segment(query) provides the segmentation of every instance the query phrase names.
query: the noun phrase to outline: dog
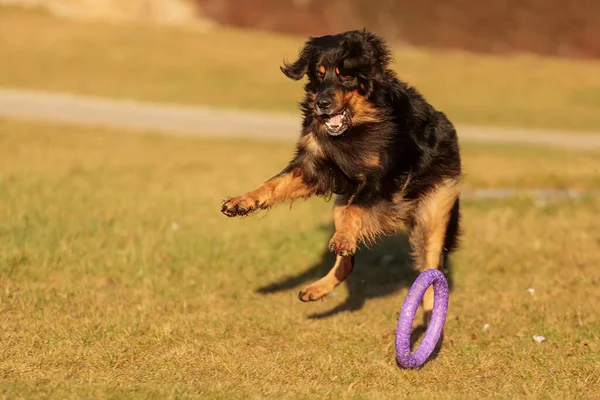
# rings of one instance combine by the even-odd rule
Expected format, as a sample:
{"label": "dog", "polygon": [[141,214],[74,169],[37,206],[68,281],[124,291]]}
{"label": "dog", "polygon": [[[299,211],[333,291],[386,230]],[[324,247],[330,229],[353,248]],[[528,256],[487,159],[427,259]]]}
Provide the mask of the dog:
{"label": "dog", "polygon": [[[284,62],[281,71],[288,77],[297,81],[307,76],[304,99],[300,106],[303,117],[302,128],[293,158],[281,172],[246,194],[224,200],[221,212],[229,217],[250,215],[253,211],[269,209],[283,202],[309,198],[314,195],[326,197],[334,195],[333,216],[335,231],[328,248],[337,255],[335,264],[326,276],[300,291],[299,299],[305,302],[318,300],[327,295],[351,273],[357,248],[361,243],[374,243],[379,236],[392,234],[407,227],[416,272],[437,268],[446,273],[448,258],[458,245],[460,216],[459,205],[461,174],[460,150],[455,128],[445,115],[429,104],[417,90],[400,80],[390,68],[391,53],[383,39],[366,30],[356,30],[334,35],[308,38],[294,63]],[[433,291],[430,286],[423,297],[422,304],[427,322],[433,307]]]}

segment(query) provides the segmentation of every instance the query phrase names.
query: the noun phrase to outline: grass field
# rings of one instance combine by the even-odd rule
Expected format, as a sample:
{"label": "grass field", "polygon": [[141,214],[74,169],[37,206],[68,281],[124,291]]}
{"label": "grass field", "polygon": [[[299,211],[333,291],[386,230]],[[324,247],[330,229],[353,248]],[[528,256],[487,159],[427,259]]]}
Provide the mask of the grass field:
{"label": "grass field", "polygon": [[[331,233],[331,204],[317,198],[274,210],[266,216],[231,221],[219,214],[219,199],[243,192],[277,172],[291,155],[292,143],[203,140],[0,120],[0,398],[266,398],[595,398],[600,384],[600,268],[600,197],[537,204],[524,198],[464,202],[464,235],[462,248],[454,259],[454,283],[442,350],[420,371],[406,371],[395,366],[393,341],[397,315],[412,279],[405,238],[388,238],[372,250],[360,250],[354,274],[327,300],[307,305],[296,300],[296,291],[325,272],[332,260],[325,248]],[[468,187],[571,187],[600,188],[600,154],[503,146],[463,145]],[[535,344],[532,335],[545,335],[546,342]]]}
{"label": "grass field", "polygon": [[[113,25],[98,23],[80,23],[54,19],[43,13],[25,12],[10,8],[0,8],[0,86],[66,91],[75,93],[137,99],[280,111],[294,111],[302,93],[302,84],[286,79],[279,71],[282,60],[296,57],[302,38],[230,29],[218,29],[206,34],[139,25]],[[457,52],[444,52],[396,47],[394,68],[402,78],[421,90],[436,107],[448,113],[455,122],[475,124],[600,131],[600,61],[555,59],[524,55],[507,56],[481,56]]]}

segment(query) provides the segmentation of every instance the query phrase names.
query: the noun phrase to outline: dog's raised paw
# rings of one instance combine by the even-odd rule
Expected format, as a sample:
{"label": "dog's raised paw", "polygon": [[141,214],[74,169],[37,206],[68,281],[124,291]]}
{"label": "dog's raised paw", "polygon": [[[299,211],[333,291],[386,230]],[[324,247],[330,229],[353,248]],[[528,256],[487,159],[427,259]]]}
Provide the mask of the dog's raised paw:
{"label": "dog's raised paw", "polygon": [[234,198],[226,199],[223,203],[221,208],[221,212],[228,217],[241,216],[247,215],[256,209],[256,201],[246,196],[240,196]]}
{"label": "dog's raised paw", "polygon": [[351,236],[341,233],[335,233],[329,244],[329,249],[337,255],[342,256],[347,256],[355,254],[357,246],[357,240]]}

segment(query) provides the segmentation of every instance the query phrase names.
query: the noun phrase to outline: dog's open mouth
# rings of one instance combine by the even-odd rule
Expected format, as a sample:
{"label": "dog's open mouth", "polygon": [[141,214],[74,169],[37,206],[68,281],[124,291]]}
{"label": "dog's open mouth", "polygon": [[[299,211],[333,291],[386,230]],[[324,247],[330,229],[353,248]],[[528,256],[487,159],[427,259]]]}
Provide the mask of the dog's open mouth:
{"label": "dog's open mouth", "polygon": [[350,116],[348,111],[349,110],[345,109],[340,112],[335,114],[329,115],[326,119],[324,123],[328,134],[332,136],[338,136],[345,132],[348,127],[350,123]]}

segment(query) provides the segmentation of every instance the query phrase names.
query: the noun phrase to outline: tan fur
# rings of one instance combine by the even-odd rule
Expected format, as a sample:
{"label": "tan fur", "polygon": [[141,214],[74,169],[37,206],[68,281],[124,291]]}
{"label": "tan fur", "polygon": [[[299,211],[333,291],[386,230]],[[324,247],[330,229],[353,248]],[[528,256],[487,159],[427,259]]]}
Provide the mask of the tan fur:
{"label": "tan fur", "polygon": [[400,191],[391,202],[381,202],[368,208],[364,208],[351,204],[352,199],[347,199],[341,196],[337,198],[334,208],[334,221],[336,221],[336,231],[330,243],[330,248],[338,254],[337,250],[341,250],[341,254],[353,254],[360,242],[374,243],[378,236],[395,233],[404,226],[413,207],[413,203],[403,198],[404,192]]}
{"label": "tan fur", "polygon": [[362,227],[362,217],[366,209],[347,203],[343,204],[338,203],[339,210],[334,209],[334,215],[336,230],[330,242],[329,247],[332,251],[338,255],[346,256],[354,254],[358,245],[360,236],[360,231]]}
{"label": "tan fur", "polygon": [[337,256],[335,264],[325,277],[324,277],[305,288],[300,292],[299,297],[302,301],[314,301],[318,300],[332,292],[334,288],[344,281],[351,272],[353,268],[353,262],[352,260],[353,256]]}
{"label": "tan fur", "polygon": [[330,243],[330,247],[337,255],[336,263],[332,269],[325,277],[309,286],[300,292],[300,300],[309,301],[319,299],[329,293],[349,275],[352,270],[352,258],[357,246],[360,241],[374,241],[378,235],[396,232],[404,224],[412,207],[412,203],[405,200],[401,191],[391,202],[384,203],[368,208],[363,208],[352,204],[352,199],[344,196],[337,196],[333,207],[334,226],[336,231]]}
{"label": "tan fur", "polygon": [[[413,226],[410,236],[410,241],[413,248],[413,253],[417,270],[421,271],[438,268],[442,255],[442,250],[447,226],[452,208],[460,192],[460,180],[449,180],[444,182],[424,198],[420,202],[415,211]],[[427,323],[431,315],[434,302],[434,293],[431,287],[426,292],[422,300],[425,322]]]}
{"label": "tan fur", "polygon": [[[337,255],[335,264],[326,276],[308,286],[300,292],[299,297],[302,301],[315,301],[327,295],[338,285],[345,280],[352,270],[353,266],[353,255],[342,256]],[[333,209],[334,223],[336,230],[341,227],[343,213],[347,206],[347,200],[342,196],[338,196],[334,203]]]}
{"label": "tan fur", "polygon": [[351,91],[344,96],[344,103],[352,110],[352,119],[354,124],[367,123],[374,123],[381,122],[382,119],[379,110],[357,91]]}
{"label": "tan fur", "polygon": [[375,153],[370,153],[363,156],[362,155],[362,160],[365,166],[373,168],[378,168],[381,166],[381,162],[379,154]]}
{"label": "tan fur", "polygon": [[301,176],[295,172],[291,172],[277,176],[264,183],[253,190],[243,195],[227,200],[225,204],[231,209],[237,205],[242,207],[249,213],[258,209],[267,209],[272,207],[277,204],[287,201],[291,201],[300,198],[307,198],[314,194],[314,188],[305,184]]}
{"label": "tan fur", "polygon": [[[414,203],[404,198],[405,190],[408,184],[408,179],[402,190],[395,195],[391,202],[381,202],[373,205],[361,215],[360,228],[357,239],[358,242],[374,243],[378,236],[390,234],[396,232],[403,227],[406,222],[409,215],[414,208]],[[345,202],[345,198],[338,198],[335,202]],[[334,207],[334,218],[336,210]]]}
{"label": "tan fur", "polygon": [[433,308],[434,304],[434,293],[433,286],[429,286],[431,287],[428,287],[423,297],[422,302],[424,313],[424,321],[426,324],[429,322]]}
{"label": "tan fur", "polygon": [[347,232],[351,235],[355,237],[359,237],[363,222],[363,218],[368,211],[367,209],[351,204],[346,206],[341,214],[339,222],[337,224],[336,231],[342,231]]}
{"label": "tan fur", "polygon": [[315,139],[312,133],[304,135],[300,140],[298,144],[308,152],[318,157],[325,157],[325,153],[319,144]]}
{"label": "tan fur", "polygon": [[374,243],[379,236],[395,233],[403,227],[406,222],[409,215],[413,208],[413,203],[399,196],[392,202],[383,202],[370,208],[368,212],[363,215],[362,220],[362,228],[360,234],[360,241],[368,243]]}
{"label": "tan fur", "polygon": [[254,197],[257,198],[259,203],[264,204],[270,207],[278,203],[299,198],[306,198],[310,196],[314,193],[314,188],[305,184],[301,176],[293,173],[288,173],[274,178],[268,181],[253,191]]}
{"label": "tan fur", "polygon": [[417,270],[422,271],[429,269],[433,269],[438,267],[446,230],[447,224],[449,220],[451,210],[460,192],[460,182],[457,180],[450,180],[444,182],[420,201],[415,213],[411,242],[413,246]]}
{"label": "tan fur", "polygon": [[342,215],[348,203],[346,197],[344,196],[337,196],[334,202],[333,211],[333,215],[334,225],[337,231],[338,228],[339,229],[340,224]]}

